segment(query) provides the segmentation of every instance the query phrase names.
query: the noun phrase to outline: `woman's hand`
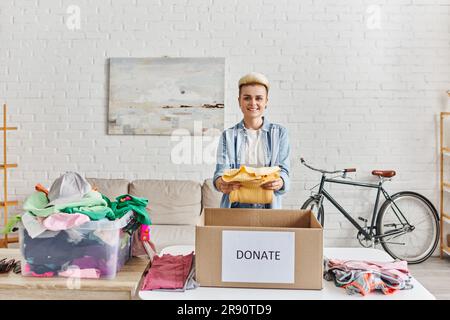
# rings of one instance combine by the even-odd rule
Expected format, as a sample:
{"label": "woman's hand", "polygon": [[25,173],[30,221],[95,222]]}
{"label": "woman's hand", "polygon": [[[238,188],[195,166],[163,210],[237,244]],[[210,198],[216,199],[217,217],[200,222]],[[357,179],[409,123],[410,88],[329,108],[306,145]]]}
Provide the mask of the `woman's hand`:
{"label": "woman's hand", "polygon": [[268,190],[272,190],[276,191],[282,188],[284,184],[284,181],[280,178],[275,180],[262,184],[264,185],[261,185],[262,188]]}
{"label": "woman's hand", "polygon": [[221,178],[223,177],[220,177],[216,179],[215,184],[218,190],[225,194],[229,194],[231,191],[239,189],[241,185],[240,182],[226,182]]}

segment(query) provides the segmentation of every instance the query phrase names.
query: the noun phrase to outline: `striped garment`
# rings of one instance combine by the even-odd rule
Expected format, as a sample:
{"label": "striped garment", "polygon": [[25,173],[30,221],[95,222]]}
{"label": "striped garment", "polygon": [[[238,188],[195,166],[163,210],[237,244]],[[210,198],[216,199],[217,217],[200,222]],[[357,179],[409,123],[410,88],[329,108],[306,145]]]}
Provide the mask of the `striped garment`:
{"label": "striped garment", "polygon": [[348,260],[328,259],[324,259],[324,278],[329,281],[334,280],[335,286],[344,288],[348,294],[360,294],[364,296],[371,292],[378,290],[387,295],[395,293],[398,290],[409,289],[413,288],[411,281],[411,276],[408,269],[406,261],[382,262]]}

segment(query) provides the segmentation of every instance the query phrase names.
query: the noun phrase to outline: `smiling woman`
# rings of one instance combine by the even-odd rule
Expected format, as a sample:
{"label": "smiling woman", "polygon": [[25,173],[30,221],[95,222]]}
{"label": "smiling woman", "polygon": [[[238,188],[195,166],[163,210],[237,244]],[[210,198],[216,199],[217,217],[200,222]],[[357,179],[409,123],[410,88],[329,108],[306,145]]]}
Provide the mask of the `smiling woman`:
{"label": "smiling woman", "polygon": [[[238,82],[239,90],[238,102],[244,119],[234,126],[224,131],[220,139],[217,154],[217,164],[213,179],[215,188],[223,193],[221,207],[228,208],[281,208],[281,195],[287,191],[289,186],[289,158],[290,150],[287,130],[283,126],[269,122],[263,115],[268,103],[269,80],[261,73],[251,73],[242,77]],[[274,191],[273,203],[268,204],[230,203],[229,193],[240,188],[240,182],[225,182],[222,177],[226,169],[239,169],[242,165],[257,168],[279,166],[281,170],[279,179],[265,183],[261,187],[265,189]]]}

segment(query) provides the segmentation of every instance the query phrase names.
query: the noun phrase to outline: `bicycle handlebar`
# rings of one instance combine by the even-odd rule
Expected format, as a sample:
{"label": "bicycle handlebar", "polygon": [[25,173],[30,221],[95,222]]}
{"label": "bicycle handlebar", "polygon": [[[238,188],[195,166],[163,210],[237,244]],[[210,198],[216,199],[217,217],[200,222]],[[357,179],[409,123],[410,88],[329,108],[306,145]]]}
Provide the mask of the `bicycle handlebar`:
{"label": "bicycle handlebar", "polygon": [[304,158],[300,158],[301,163],[307,167],[308,168],[312,170],[320,172],[323,174],[329,174],[342,173],[344,174],[350,172],[356,172],[356,168],[349,168],[333,171],[329,171],[321,169],[314,168],[307,164]]}

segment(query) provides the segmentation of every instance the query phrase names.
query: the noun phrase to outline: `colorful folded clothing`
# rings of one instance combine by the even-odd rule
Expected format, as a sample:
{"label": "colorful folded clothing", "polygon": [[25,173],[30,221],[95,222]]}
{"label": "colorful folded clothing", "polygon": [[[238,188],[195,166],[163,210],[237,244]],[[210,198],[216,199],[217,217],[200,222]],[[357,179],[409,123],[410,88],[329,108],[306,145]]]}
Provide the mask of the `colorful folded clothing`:
{"label": "colorful folded clothing", "polygon": [[335,286],[345,288],[348,294],[360,294],[364,296],[373,291],[380,290],[384,295],[392,294],[399,290],[409,289],[413,288],[411,281],[411,276],[408,269],[406,261],[383,262],[361,261],[351,260],[325,259],[324,278],[329,281],[334,280]]}

